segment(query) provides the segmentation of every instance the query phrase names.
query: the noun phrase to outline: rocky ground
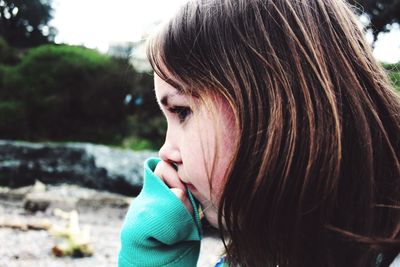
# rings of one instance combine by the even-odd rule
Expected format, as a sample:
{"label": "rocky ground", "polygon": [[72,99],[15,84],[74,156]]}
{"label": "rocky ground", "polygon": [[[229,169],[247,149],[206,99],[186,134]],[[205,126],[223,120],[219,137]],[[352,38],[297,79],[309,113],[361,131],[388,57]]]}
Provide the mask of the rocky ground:
{"label": "rocky ground", "polygon": [[[124,196],[85,188],[73,185],[46,185],[38,183],[34,185],[17,189],[0,188],[0,267],[18,267],[22,266],[49,267],[80,266],[101,267],[116,266],[119,247],[119,232],[129,204],[132,199]],[[93,251],[93,255],[89,257],[78,258],[66,257],[57,257],[53,255],[52,248],[62,239],[51,234],[56,228],[61,229],[66,228],[71,220],[65,217],[70,213],[63,213],[59,210],[67,212],[74,210],[78,211],[80,230],[90,228],[90,246]],[[222,245],[215,232],[206,229],[202,245],[198,266],[202,267],[213,266],[218,259],[222,251]]]}

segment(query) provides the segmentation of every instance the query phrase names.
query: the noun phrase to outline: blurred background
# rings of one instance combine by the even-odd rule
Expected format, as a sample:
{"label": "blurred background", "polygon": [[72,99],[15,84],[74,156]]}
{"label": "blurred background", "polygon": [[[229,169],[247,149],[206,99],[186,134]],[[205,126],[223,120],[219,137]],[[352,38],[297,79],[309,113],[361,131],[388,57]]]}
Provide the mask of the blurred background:
{"label": "blurred background", "polygon": [[[156,155],[164,140],[166,124],[155,100],[152,73],[145,54],[145,42],[148,35],[186,0],[0,0],[0,245],[0,267],[33,266],[116,266],[119,247],[119,231],[130,202],[142,187],[142,164],[145,158]],[[396,91],[400,93],[400,0],[348,0],[358,15],[368,41],[374,49],[374,56],[384,66]],[[209,229],[202,243],[199,266],[213,266],[221,253],[221,242]]]}
{"label": "blurred background", "polygon": [[177,8],[182,1],[162,1],[158,0],[142,1],[118,0],[113,1],[97,0],[0,0],[0,139],[24,140],[38,142],[48,141],[57,142],[76,141],[98,143],[137,150],[146,149],[158,149],[162,143],[165,125],[155,101],[151,71],[145,55],[144,43],[146,36],[154,26]]}
{"label": "blurred background", "polygon": [[[152,74],[146,60],[144,44],[146,36],[160,21],[172,13],[184,0],[165,1],[157,0],[138,1],[125,0],[106,1],[102,0],[0,0],[0,139],[24,140],[37,142],[46,141],[60,142],[77,141],[98,143],[137,150],[146,149],[158,149],[162,143],[165,129],[165,125],[153,96]],[[361,21],[366,28],[366,37],[374,48],[374,55],[387,69],[396,87],[399,88],[398,62],[400,61],[400,1],[396,0],[350,0],[351,4],[355,5]]]}

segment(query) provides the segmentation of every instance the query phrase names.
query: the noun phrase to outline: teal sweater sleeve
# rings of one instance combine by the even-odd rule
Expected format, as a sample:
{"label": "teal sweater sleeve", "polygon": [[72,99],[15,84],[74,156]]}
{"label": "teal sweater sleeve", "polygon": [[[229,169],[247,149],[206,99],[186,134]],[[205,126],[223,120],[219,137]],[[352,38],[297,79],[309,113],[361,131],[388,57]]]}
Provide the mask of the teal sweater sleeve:
{"label": "teal sweater sleeve", "polygon": [[200,250],[201,228],[198,210],[198,205],[189,191],[187,191],[194,210],[194,215],[192,216],[183,204],[153,171],[160,159],[156,158],[151,158],[145,161],[144,182],[144,186],[138,197],[134,199],[130,206],[125,218],[120,235],[121,245],[118,262],[118,267],[131,267],[135,266],[146,267],[166,266],[171,267],[187,267],[196,266]]}

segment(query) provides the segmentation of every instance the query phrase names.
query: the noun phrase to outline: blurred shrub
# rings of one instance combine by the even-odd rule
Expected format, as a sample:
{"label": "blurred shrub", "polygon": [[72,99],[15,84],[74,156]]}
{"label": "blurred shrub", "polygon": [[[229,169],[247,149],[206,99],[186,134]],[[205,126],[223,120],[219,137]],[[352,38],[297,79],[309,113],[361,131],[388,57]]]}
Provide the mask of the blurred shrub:
{"label": "blurred shrub", "polygon": [[123,147],[136,150],[147,149],[157,150],[160,148],[164,141],[166,129],[166,120],[158,109],[159,114],[149,115],[145,112],[138,112],[135,114],[130,116],[128,120],[128,124],[130,136],[124,140]]}
{"label": "blurred shrub", "polygon": [[[18,65],[13,68],[2,67],[1,90],[2,99],[18,99],[19,106],[24,106],[28,128],[25,136],[31,140],[73,140],[110,143],[121,141],[126,129],[127,112],[123,101],[132,86],[132,77],[136,74],[128,65],[92,50],[79,47],[46,45],[29,50]],[[16,129],[9,137],[21,136]],[[8,125],[2,122],[1,132]],[[12,107],[8,104],[4,108],[10,111]],[[8,71],[8,75],[3,74]]]}
{"label": "blurred shrub", "polygon": [[157,150],[157,147],[154,147],[154,145],[151,140],[139,138],[135,136],[131,136],[124,139],[121,145],[123,148],[133,150],[139,151],[144,150]]}
{"label": "blurred shrub", "polygon": [[154,97],[153,84],[153,75],[137,73],[129,63],[127,59],[113,58],[90,49],[80,47],[63,45],[44,45],[27,51],[15,66],[0,62],[0,138],[7,139],[21,139],[33,141],[83,141],[116,145],[134,149],[158,149],[161,145],[164,138],[165,128],[165,123]]}
{"label": "blurred shrub", "polygon": [[392,82],[396,90],[400,92],[400,72],[395,72],[397,73],[393,73],[389,75]]}
{"label": "blurred shrub", "polygon": [[128,104],[128,108],[130,112],[130,116],[128,118],[127,125],[129,134],[121,146],[135,150],[148,149],[158,150],[163,143],[165,137],[166,125],[165,119],[156,101],[153,80],[153,75],[145,73],[139,73],[135,78],[134,87],[130,95],[131,99]]}
{"label": "blurred shrub", "polygon": [[400,62],[393,64],[383,64],[384,67],[388,72],[389,77],[393,84],[396,90],[400,92]]}
{"label": "blurred shrub", "polygon": [[400,72],[400,62],[396,63],[391,63],[393,64],[383,63],[383,67],[387,70],[394,72]]}
{"label": "blurred shrub", "polygon": [[0,138],[6,138],[11,135],[18,139],[23,139],[27,136],[23,136],[27,133],[27,121],[25,107],[22,102],[18,101],[0,101]]}
{"label": "blurred shrub", "polygon": [[12,65],[17,63],[18,59],[17,54],[17,50],[14,48],[9,46],[8,44],[2,36],[0,36],[0,64],[8,64]]}
{"label": "blurred shrub", "polygon": [[15,99],[21,99],[21,90],[18,90],[19,86],[20,86],[19,82],[24,80],[20,78],[17,68],[15,66],[3,65],[0,64],[0,100]]}

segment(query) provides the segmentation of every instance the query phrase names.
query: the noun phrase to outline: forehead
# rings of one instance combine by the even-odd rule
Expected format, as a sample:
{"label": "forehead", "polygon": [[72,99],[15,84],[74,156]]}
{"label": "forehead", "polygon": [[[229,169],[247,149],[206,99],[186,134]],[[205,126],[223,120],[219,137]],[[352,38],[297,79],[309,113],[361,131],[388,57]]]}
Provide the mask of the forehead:
{"label": "forehead", "polygon": [[171,85],[166,82],[162,79],[156,74],[154,74],[154,82],[155,92],[158,99],[162,96],[165,95],[170,95],[170,96],[179,94],[179,91]]}
{"label": "forehead", "polygon": [[154,88],[157,100],[160,106],[168,106],[171,101],[171,99],[174,103],[179,102],[177,103],[184,101],[186,102],[187,98],[187,96],[165,81],[155,74],[154,75]]}

